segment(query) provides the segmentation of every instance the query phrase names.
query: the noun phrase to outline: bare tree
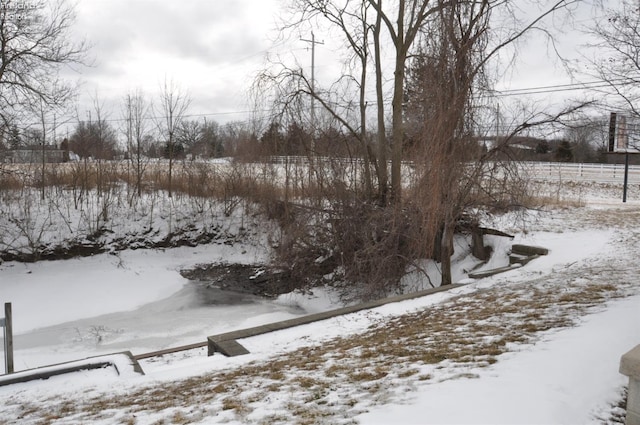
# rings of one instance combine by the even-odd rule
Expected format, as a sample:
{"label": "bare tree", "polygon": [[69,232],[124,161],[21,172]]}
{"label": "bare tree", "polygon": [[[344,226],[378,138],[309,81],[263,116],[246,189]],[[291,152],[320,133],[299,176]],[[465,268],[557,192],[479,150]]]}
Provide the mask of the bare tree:
{"label": "bare tree", "polygon": [[[377,123],[377,173],[380,201],[376,203],[358,203],[358,198],[344,181],[336,181],[334,193],[327,193],[332,209],[323,212],[331,217],[334,230],[332,239],[347,271],[347,277],[362,282],[398,279],[415,259],[435,256],[442,262],[442,284],[451,284],[451,259],[454,231],[469,210],[519,205],[525,192],[521,186],[517,167],[508,162],[497,166],[495,159],[508,157],[507,146],[513,135],[531,126],[556,121],[571,112],[573,108],[514,126],[512,134],[505,135],[497,145],[485,152],[477,142],[480,117],[477,113],[485,104],[491,84],[485,72],[490,61],[509,48],[530,31],[544,28],[544,19],[576,2],[572,0],[538,1],[535,14],[523,16],[515,2],[500,0],[379,0],[325,1],[299,0],[296,4],[303,9],[301,23],[306,18],[323,18],[339,29],[359,66],[375,68]],[[277,83],[279,107],[292,107],[300,96],[312,96],[352,135],[361,137],[357,120],[343,105],[356,105],[364,99],[343,82],[355,82],[354,86],[360,88],[367,85],[368,73],[356,67],[348,79],[343,76],[330,90],[314,89],[302,71],[281,66],[280,72],[269,75]],[[423,89],[422,114],[417,121],[417,141],[411,152],[414,179],[410,183],[402,176],[402,161],[405,157],[405,68],[410,57],[418,52],[417,40],[422,40],[425,71],[417,85]],[[385,95],[385,85],[389,81],[391,88],[391,142],[387,143]],[[391,156],[391,191],[387,194],[386,167],[389,145]],[[383,58],[391,58],[393,76],[384,73],[389,69]],[[293,236],[286,249],[291,253],[296,245]],[[402,183],[407,185],[409,196],[402,196]],[[364,49],[373,49],[373,59]],[[348,94],[353,95],[350,102],[344,101]],[[318,228],[313,228],[315,237],[319,234]],[[306,240],[300,246],[309,246]]]}
{"label": "bare tree", "polygon": [[202,130],[200,122],[196,120],[184,120],[177,130],[176,138],[178,142],[182,144],[187,152],[194,155],[207,154],[206,147],[202,146]]}
{"label": "bare tree", "polygon": [[571,149],[574,162],[583,163],[596,162],[599,160],[597,150],[602,144],[601,140],[604,127],[602,122],[586,119],[584,119],[570,126],[565,132],[565,137],[571,144]]}
{"label": "bare tree", "polygon": [[607,2],[603,17],[595,21],[588,31],[597,41],[591,45],[595,56],[587,59],[589,66],[587,72],[606,83],[606,88],[597,89],[602,95],[604,106],[611,110],[617,111],[618,121],[627,132],[626,143],[628,148],[640,149],[640,143],[638,135],[638,121],[640,117],[640,108],[637,104],[640,100],[640,10],[637,2],[629,0],[622,0],[618,2]]}
{"label": "bare tree", "polygon": [[27,109],[37,110],[41,102],[44,106],[60,105],[69,100],[74,92],[74,87],[60,79],[58,72],[61,66],[71,64],[83,64],[87,47],[83,41],[77,41],[71,37],[70,31],[75,19],[74,9],[64,0],[34,0],[29,2],[5,1],[0,8],[0,56],[2,60],[0,66],[0,118],[6,121],[13,115],[18,115]]}
{"label": "bare tree", "polygon": [[69,144],[69,148],[82,158],[88,158],[100,161],[113,159],[115,154],[117,142],[116,132],[101,112],[92,116],[91,120],[78,120],[77,124],[70,137]]}
{"label": "bare tree", "polygon": [[[372,197],[375,184],[371,175],[371,167],[375,160],[375,154],[367,134],[367,101],[366,97],[370,55],[369,36],[371,29],[368,16],[371,8],[367,2],[360,0],[349,0],[342,2],[316,2],[305,0],[296,0],[293,5],[295,12],[293,23],[286,26],[283,31],[296,28],[316,19],[326,20],[339,30],[348,54],[343,75],[329,90],[323,89],[308,77],[301,68],[292,68],[283,63],[276,64],[281,68],[276,72],[266,71],[258,77],[256,92],[264,93],[264,85],[272,84],[276,86],[275,106],[277,116],[293,115],[292,121],[298,123],[304,122],[300,113],[305,107],[300,97],[311,98],[320,104],[330,120],[336,122],[361,144],[354,153],[363,159],[363,184],[368,197]],[[377,167],[380,174],[377,180],[383,182],[379,187],[381,192],[386,190],[386,167]],[[357,95],[356,101],[348,94],[342,97],[341,93],[348,92],[348,87],[355,87]],[[310,146],[316,145],[313,141]],[[387,157],[385,152],[383,160]],[[353,113],[354,108],[358,113]]]}
{"label": "bare tree", "polygon": [[[382,0],[367,0],[377,12],[376,33],[379,33],[381,24],[385,27],[391,40],[394,52],[392,110],[392,149],[391,182],[392,197],[399,201],[401,197],[401,162],[403,158],[403,144],[404,140],[403,119],[404,89],[406,62],[411,49],[421,30],[433,14],[445,7],[449,2],[422,0],[395,0],[389,6],[385,8]],[[376,81],[382,81],[379,65],[376,69]],[[378,93],[378,109],[384,106],[380,102],[380,97]],[[376,50],[381,49],[379,40],[376,44]],[[376,63],[380,63],[379,56],[376,52],[377,59]]]}
{"label": "bare tree", "polygon": [[620,107],[631,111],[634,116],[640,117],[640,111],[638,104],[640,97],[640,14],[637,1],[622,0],[621,1],[608,3],[603,18],[595,21],[589,32],[596,38],[597,42],[591,45],[595,53],[593,58],[588,59],[598,78],[606,82],[610,90],[606,93],[613,94],[613,107]]}
{"label": "bare tree", "polygon": [[[139,198],[141,195],[143,178],[148,162],[144,149],[144,145],[148,131],[147,125],[149,117],[148,114],[150,107],[141,91],[137,90],[126,95],[124,99],[123,112],[124,131],[126,136],[128,158],[129,164],[133,167],[135,179],[135,193]],[[130,203],[132,202],[132,198],[130,198]]]}
{"label": "bare tree", "polygon": [[478,150],[473,138],[473,95],[478,86],[478,78],[482,70],[481,64],[483,57],[478,53],[485,50],[488,38],[487,31],[489,22],[488,1],[468,3],[460,2],[438,11],[439,19],[434,21],[425,31],[425,52],[427,56],[422,83],[428,93],[425,102],[426,114],[423,121],[422,139],[420,144],[422,165],[419,175],[422,180],[416,187],[420,194],[419,199],[424,205],[424,219],[423,228],[427,234],[425,242],[429,254],[429,245],[434,244],[442,265],[442,284],[452,283],[450,258],[453,253],[453,235],[455,226],[466,206],[460,203],[460,194],[466,170],[463,164],[478,159]]}
{"label": "bare tree", "polygon": [[[32,137],[31,142],[31,148],[35,149],[35,145],[39,145],[39,153],[38,157],[40,164],[41,199],[45,200],[46,184],[46,163],[56,159],[52,151],[56,151],[58,147],[55,135],[61,124],[56,118],[59,114],[64,114],[64,110],[56,105],[46,105],[42,99],[36,103],[30,104],[21,112],[25,113],[24,118],[30,118],[37,122],[40,128],[37,132],[37,137]],[[20,135],[14,127],[14,137]]]}
{"label": "bare tree", "polygon": [[201,128],[202,138],[201,142],[203,146],[203,150],[206,156],[211,157],[221,157],[224,151],[224,146],[221,134],[221,126],[215,121],[205,119]]}
{"label": "bare tree", "polygon": [[165,80],[159,96],[159,110],[155,113],[160,115],[157,119],[157,124],[160,132],[166,139],[166,152],[169,160],[168,181],[168,194],[171,199],[172,196],[172,176],[174,156],[176,152],[176,133],[180,127],[185,117],[188,108],[191,102],[189,95],[178,87],[173,80]]}
{"label": "bare tree", "polygon": [[[372,59],[370,55],[372,36],[374,53],[377,121],[377,164],[378,195],[382,203],[386,203],[388,178],[387,168],[388,146],[386,138],[385,111],[385,96],[383,85],[388,76],[383,75],[383,50],[386,46],[383,29],[386,29],[394,51],[392,115],[392,196],[400,200],[400,165],[402,158],[404,82],[406,61],[410,50],[420,30],[430,15],[440,7],[435,1],[425,0],[394,0],[387,5],[381,0],[313,1],[309,0],[296,0],[295,5],[299,15],[294,26],[312,19],[321,17],[340,30],[348,50],[352,52],[359,69],[359,74],[346,73],[344,78],[349,78],[358,88],[358,99],[356,103],[359,109],[359,124],[351,121],[336,107],[337,103],[327,98],[326,94],[314,89],[314,85],[300,72],[285,73],[289,77],[297,78],[301,84],[294,85],[299,93],[309,94],[318,101],[355,136],[360,139],[363,147],[362,155],[365,160],[365,176],[369,172],[368,165],[372,152],[368,147],[366,133],[366,115],[367,101],[365,96],[368,82],[368,68]],[[368,182],[367,191],[372,192],[371,186]]]}
{"label": "bare tree", "polygon": [[[490,19],[497,29],[485,28],[492,34],[490,43],[486,44],[481,63],[476,64],[478,69],[482,68],[492,59],[512,45],[530,31],[535,30],[547,31],[543,24],[547,17],[577,2],[577,0],[544,0],[533,2],[533,16],[522,16],[519,4],[502,0],[483,0],[470,2],[458,0],[332,0],[325,1],[297,0],[292,3],[295,13],[292,24],[285,25],[284,30],[296,28],[318,19],[327,22],[342,35],[346,49],[351,52],[357,66],[353,69],[347,69],[344,74],[329,90],[316,88],[301,70],[283,66],[278,72],[261,74],[261,78],[277,85],[278,107],[299,107],[295,100],[297,95],[311,96],[347,129],[366,143],[364,127],[366,118],[365,107],[371,107],[363,95],[369,79],[366,68],[373,65],[377,115],[377,166],[378,192],[383,204],[387,201],[387,159],[389,146],[391,151],[391,201],[401,202],[401,163],[404,158],[405,121],[403,112],[405,108],[405,75],[408,58],[413,54],[420,35],[432,24],[441,20],[439,13],[443,10],[462,6],[482,11],[476,18]],[[387,143],[385,83],[391,81],[391,141]],[[348,92],[344,85],[347,80],[357,86],[359,95],[349,99],[337,96],[338,91]],[[353,104],[360,108],[359,122],[349,115]],[[386,58],[391,58],[393,75],[387,75]],[[471,21],[467,24],[476,27],[480,22]]]}
{"label": "bare tree", "polygon": [[249,129],[248,123],[240,121],[225,123],[221,128],[220,136],[224,149],[224,156],[234,156],[232,157],[247,159],[255,157],[256,153],[257,137]]}
{"label": "bare tree", "polygon": [[442,6],[437,13],[438,20],[431,21],[424,34],[424,50],[425,58],[422,79],[423,125],[418,150],[420,159],[417,173],[418,183],[415,187],[425,221],[422,227],[427,255],[432,248],[442,265],[442,284],[452,284],[451,258],[455,228],[473,211],[487,211],[522,205],[526,192],[526,184],[508,148],[512,139],[527,128],[558,123],[589,104],[583,103],[572,105],[554,114],[534,114],[496,140],[494,146],[483,150],[477,142],[478,114],[487,98],[479,95],[487,92],[490,86],[485,73],[488,61],[504,48],[535,27],[544,17],[565,6],[568,2],[554,2],[540,15],[513,31],[507,31],[505,36],[498,36],[490,30],[494,13],[504,14],[503,7],[509,7],[508,3],[488,0],[473,2],[439,0]]}
{"label": "bare tree", "polygon": [[46,115],[45,108],[43,103],[41,100],[39,107],[39,116],[42,128],[42,132],[43,138],[42,137],[41,156],[42,154],[41,163],[41,200],[44,201],[45,199],[45,176],[46,166],[47,130],[46,125],[47,121],[45,117]]}

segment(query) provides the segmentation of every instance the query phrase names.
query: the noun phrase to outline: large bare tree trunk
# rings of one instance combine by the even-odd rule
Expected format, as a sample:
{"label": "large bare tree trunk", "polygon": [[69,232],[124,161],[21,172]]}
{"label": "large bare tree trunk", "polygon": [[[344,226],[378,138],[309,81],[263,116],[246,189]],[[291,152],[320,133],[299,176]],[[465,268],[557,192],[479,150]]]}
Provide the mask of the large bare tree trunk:
{"label": "large bare tree trunk", "polygon": [[395,46],[395,53],[394,86],[392,104],[392,125],[393,129],[392,142],[392,158],[391,171],[392,199],[396,202],[401,201],[401,165],[403,153],[403,142],[404,134],[403,117],[404,83],[405,67],[407,46],[405,46],[405,0],[399,0]]}
{"label": "large bare tree trunk", "polygon": [[[401,167],[403,156],[403,142],[404,136],[403,113],[405,68],[408,53],[412,47],[421,29],[426,25],[429,18],[443,7],[439,2],[428,0],[397,0],[397,6],[389,9],[397,12],[395,24],[383,9],[382,0],[367,0],[373,6],[377,13],[375,31],[380,31],[380,26],[384,23],[392,41],[395,52],[394,59],[393,95],[392,100],[392,133],[391,172],[391,201],[399,204],[402,198],[401,194],[402,182]],[[382,76],[377,74],[377,83],[382,84],[381,80]],[[377,38],[379,42],[379,32]]]}
{"label": "large bare tree trunk", "polygon": [[370,167],[371,163],[371,158],[367,139],[366,116],[366,110],[367,106],[366,97],[366,86],[368,74],[367,72],[368,66],[369,48],[366,40],[369,32],[369,26],[367,22],[366,5],[363,3],[363,8],[362,31],[365,36],[364,41],[359,55],[361,62],[361,69],[359,98],[360,118],[360,140],[362,147],[362,153],[364,161],[364,173],[366,198],[371,199],[373,195],[373,184]]}
{"label": "large bare tree trunk", "polygon": [[441,241],[441,271],[442,277],[441,286],[452,284],[451,261],[451,257],[454,251],[453,239],[455,226],[455,221],[447,220],[444,225],[442,238]]}
{"label": "large bare tree trunk", "polygon": [[[384,96],[382,84],[383,80],[381,58],[381,42],[380,37],[382,21],[382,14],[377,12],[376,22],[373,34],[374,39],[375,59],[376,90],[377,108],[377,136],[378,150],[377,167],[379,191],[379,201],[384,205],[387,201],[388,181],[387,158],[387,149],[385,119]],[[379,1],[381,7],[382,0]]]}

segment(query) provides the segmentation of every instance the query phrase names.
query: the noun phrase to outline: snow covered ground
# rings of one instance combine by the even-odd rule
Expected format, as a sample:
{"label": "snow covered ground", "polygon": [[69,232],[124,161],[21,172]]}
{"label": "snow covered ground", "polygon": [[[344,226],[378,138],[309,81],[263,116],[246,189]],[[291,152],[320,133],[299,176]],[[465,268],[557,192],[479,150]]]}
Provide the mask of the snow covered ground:
{"label": "snow covered ground", "polygon": [[578,326],[548,335],[531,347],[503,355],[493,367],[474,371],[470,378],[453,379],[425,387],[401,404],[377,406],[359,418],[362,424],[419,423],[504,424],[581,424],[606,422],[612,406],[615,402],[626,379],[616,373],[621,355],[629,350],[636,342],[640,343],[640,296],[634,296],[608,305],[606,310],[583,318]]}
{"label": "snow covered ground", "polygon": [[[241,341],[252,353],[238,358],[207,357],[205,348],[142,361],[146,375],[120,376],[108,369],[84,372],[0,388],[0,424],[45,423],[138,423],[311,423],[412,424],[439,423],[599,423],[615,421],[626,378],[617,372],[621,355],[640,343],[640,290],[637,255],[640,250],[640,197],[633,191],[627,204],[621,204],[619,185],[587,185],[560,187],[543,184],[540,191],[559,199],[587,205],[529,214],[525,231],[521,231],[522,217],[504,216],[494,226],[517,235],[513,242],[545,246],[551,254],[503,274],[475,281],[466,279],[464,288],[390,305]],[[179,275],[178,270],[198,263],[216,261],[251,263],[264,259],[264,251],[258,246],[213,244],[194,248],[126,251],[81,259],[25,264],[9,262],[0,265],[0,301],[13,303],[15,330],[15,361],[17,370],[125,350],[136,353],[204,340],[207,335],[279,320],[337,306],[338,300],[319,290],[315,298],[292,294],[274,302],[248,297],[231,306],[201,305],[196,288]]]}

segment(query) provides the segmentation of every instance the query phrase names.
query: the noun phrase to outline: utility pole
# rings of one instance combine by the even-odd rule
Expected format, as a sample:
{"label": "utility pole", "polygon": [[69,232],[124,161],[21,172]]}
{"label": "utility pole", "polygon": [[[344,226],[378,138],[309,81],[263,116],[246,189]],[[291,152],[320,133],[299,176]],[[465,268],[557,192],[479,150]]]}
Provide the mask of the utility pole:
{"label": "utility pole", "polygon": [[[312,36],[310,40],[301,38],[301,40],[306,42],[311,43],[312,60],[311,67],[311,88],[312,92],[311,101],[311,120],[312,136],[316,135],[315,134],[315,72],[315,44],[324,44],[324,42],[319,42],[315,40],[315,35],[312,31],[311,34]],[[312,152],[313,150],[313,140],[312,142]]]}
{"label": "utility pole", "polygon": [[622,202],[627,203],[628,176],[629,166],[629,129],[628,129],[625,115],[622,115],[615,112],[610,112],[609,131],[609,141],[608,152],[621,152],[620,148],[624,148],[625,159],[624,166],[624,171],[623,194]]}
{"label": "utility pole", "polygon": [[41,185],[42,183],[41,192],[41,200],[44,201],[45,199],[45,179],[46,157],[46,129],[45,114],[43,104],[41,100],[40,107],[40,113],[42,125],[42,157],[41,180]]}
{"label": "utility pole", "polygon": [[496,112],[496,133],[495,140],[496,146],[498,145],[498,141],[500,132],[500,107],[499,103],[497,103]]}
{"label": "utility pole", "polygon": [[628,177],[629,167],[629,151],[628,146],[625,150],[625,163],[624,173],[623,194],[623,198],[622,202],[625,203],[627,202]]}

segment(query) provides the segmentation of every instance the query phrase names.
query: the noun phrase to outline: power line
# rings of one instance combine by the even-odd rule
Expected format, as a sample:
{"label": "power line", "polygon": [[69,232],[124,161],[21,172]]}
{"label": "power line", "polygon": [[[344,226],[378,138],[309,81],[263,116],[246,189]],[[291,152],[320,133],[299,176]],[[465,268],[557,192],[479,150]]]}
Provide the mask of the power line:
{"label": "power line", "polygon": [[307,42],[311,44],[311,54],[312,52],[311,61],[311,89],[314,96],[311,97],[311,126],[313,131],[315,131],[315,69],[315,44],[322,45],[324,44],[323,40],[322,42],[316,41],[314,32],[312,30],[311,34],[312,36],[310,40],[301,38],[302,41]]}
{"label": "power line", "polygon": [[[242,111],[235,111],[215,112],[183,115],[183,118],[194,118],[209,117],[242,114],[249,114],[261,112],[269,112],[269,110],[246,110]],[[68,117],[61,124],[77,123],[87,121],[81,119],[76,116]],[[129,118],[104,118],[99,121],[103,122],[113,123],[118,122],[126,122]],[[166,116],[146,116],[141,119],[145,121],[154,120],[161,120],[166,118]],[[36,125],[42,125],[42,121],[34,121],[21,125],[24,127],[30,127]],[[51,122],[45,122],[45,124],[51,124]]]}
{"label": "power line", "polygon": [[495,96],[499,97],[520,95],[539,94],[567,91],[588,90],[609,87],[613,85],[630,85],[635,83],[631,77],[627,78],[621,78],[609,80],[598,80],[565,84],[560,84],[545,86],[539,86],[517,89],[497,90],[493,92]]}
{"label": "power line", "polygon": [[[586,90],[591,90],[609,87],[613,85],[629,85],[634,84],[633,77],[608,80],[599,80],[543,86],[536,86],[516,89],[496,90],[491,91],[487,94],[478,95],[478,98],[520,96],[560,92]],[[246,110],[215,112],[211,112],[185,115],[184,118],[194,118],[224,116],[243,114],[268,113],[272,111],[268,109],[260,110]],[[73,116],[68,116],[59,124],[66,124],[85,121]],[[125,122],[128,118],[110,118],[101,120],[105,122],[113,123],[120,122]],[[34,121],[21,125],[24,127],[30,127],[36,125],[42,125],[42,121]],[[150,116],[142,118],[146,121],[151,120],[158,120],[166,118],[162,116]],[[388,106],[391,104],[390,100],[384,103]],[[344,104],[343,107],[347,107],[352,104]],[[45,122],[45,125],[49,125],[53,122]],[[340,106],[338,103],[334,106]],[[371,104],[377,103],[372,101]]]}

